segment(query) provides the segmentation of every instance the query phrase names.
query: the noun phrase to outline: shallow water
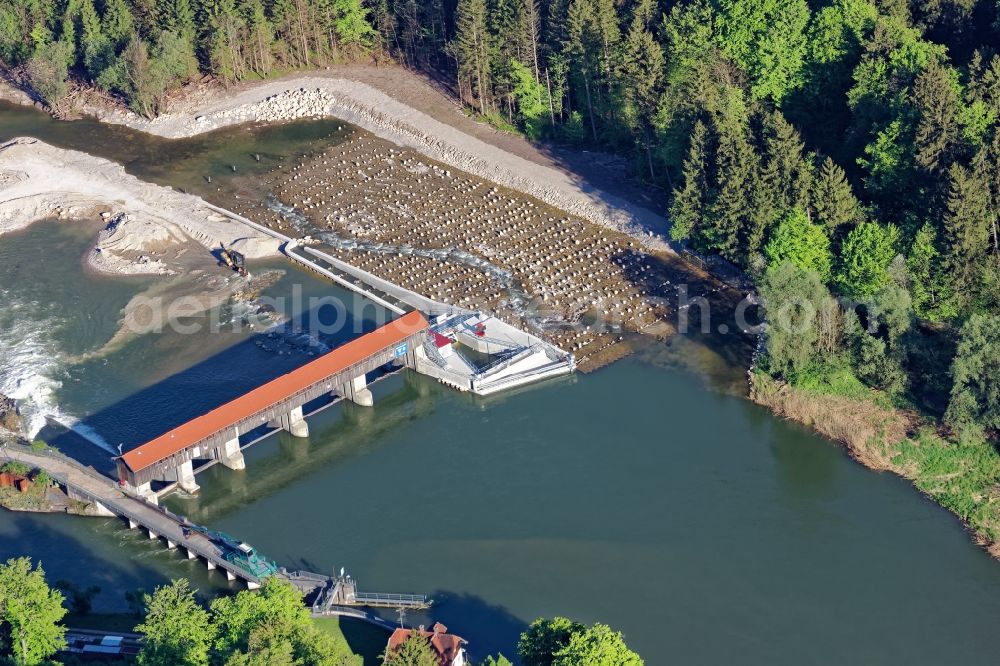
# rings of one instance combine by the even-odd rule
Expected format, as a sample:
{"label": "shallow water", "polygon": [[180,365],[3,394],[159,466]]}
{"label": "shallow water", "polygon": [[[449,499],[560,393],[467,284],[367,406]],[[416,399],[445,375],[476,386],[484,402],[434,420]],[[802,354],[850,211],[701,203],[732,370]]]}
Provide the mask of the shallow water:
{"label": "shallow water", "polygon": [[[650,345],[639,355],[592,375],[576,376],[485,401],[462,395],[415,375],[397,376],[375,386],[376,407],[338,406],[312,419],[309,440],[275,437],[248,450],[245,474],[215,467],[199,477],[200,497],[171,499],[173,509],[246,540],[283,565],[325,571],[345,565],[366,590],[435,593],[439,602],[433,615],[470,640],[475,655],[511,649],[520,630],[536,616],[557,614],[614,625],[650,664],[781,664],[990,663],[995,661],[994,630],[1000,615],[1000,567],[972,544],[956,520],[894,476],[871,473],[849,460],[838,447],[717,388],[739,385],[744,372],[725,351],[680,338],[669,346]],[[78,416],[111,443],[136,441],[308,358],[304,347],[285,355],[256,347],[252,332],[199,336],[161,335],[138,340],[98,361],[66,366],[54,394],[60,408]],[[224,576],[206,573],[111,521],[1,513],[0,557],[24,553],[43,559],[52,579],[79,576],[102,585],[97,607],[123,607],[121,589],[190,574],[201,587],[224,586]],[[116,327],[118,309],[141,284],[110,277],[61,291],[60,283],[88,280],[78,258],[87,248],[86,233],[66,226],[38,225],[18,236],[0,238],[0,251],[16,258],[25,247],[48,247],[59,267],[31,278],[0,264],[0,281],[9,303],[20,298],[54,347],[72,355],[99,345]],[[130,168],[193,184],[206,163],[225,165],[233,156],[229,145],[184,157],[172,144],[150,140],[167,157],[155,166],[136,156]],[[288,271],[270,293],[287,294],[300,282],[308,295],[329,292],[333,288],[282,263],[260,266]],[[35,118],[35,130],[46,139],[84,141],[67,126]],[[107,461],[106,453],[80,441],[78,450]],[[104,129],[79,130],[96,143]]]}

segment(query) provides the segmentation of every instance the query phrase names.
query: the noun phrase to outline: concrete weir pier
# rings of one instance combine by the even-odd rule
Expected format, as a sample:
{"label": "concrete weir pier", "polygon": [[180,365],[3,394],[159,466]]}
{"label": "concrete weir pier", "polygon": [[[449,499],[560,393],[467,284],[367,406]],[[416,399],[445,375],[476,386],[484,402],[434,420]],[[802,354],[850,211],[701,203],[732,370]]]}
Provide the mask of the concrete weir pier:
{"label": "concrete weir pier", "polygon": [[409,312],[380,328],[347,343],[305,365],[176,428],[116,458],[119,481],[123,487],[154,502],[158,496],[151,486],[156,482],[176,485],[187,492],[196,493],[199,488],[195,480],[195,460],[214,461],[233,469],[245,469],[245,463],[241,449],[240,434],[249,432],[265,424],[275,425],[297,437],[307,437],[309,432],[303,411],[304,404],[325,396],[348,399],[362,406],[373,406],[373,395],[367,387],[366,374],[387,366],[416,368],[418,350],[422,348],[429,324],[420,312]]}
{"label": "concrete weir pier", "polygon": [[166,483],[165,493],[175,486],[193,494],[199,490],[194,473],[217,462],[237,471],[245,468],[239,436],[268,424],[301,438],[310,436],[302,406],[324,396],[350,400],[361,406],[373,406],[374,398],[367,386],[367,374],[386,366],[407,367],[461,391],[487,395],[574,372],[574,357],[541,339],[492,316],[440,303],[373,275],[339,259],[225,209],[205,203],[208,208],[281,242],[283,252],[292,260],[385,307],[400,317],[388,324],[339,347],[321,357],[116,458],[119,481],[123,487],[156,503],[160,494],[153,489],[153,483]]}

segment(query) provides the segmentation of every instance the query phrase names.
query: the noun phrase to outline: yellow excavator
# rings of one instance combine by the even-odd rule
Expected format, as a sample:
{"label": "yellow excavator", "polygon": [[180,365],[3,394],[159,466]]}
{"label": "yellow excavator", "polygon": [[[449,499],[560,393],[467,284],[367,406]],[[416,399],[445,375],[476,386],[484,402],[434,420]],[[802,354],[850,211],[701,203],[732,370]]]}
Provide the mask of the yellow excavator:
{"label": "yellow excavator", "polygon": [[228,249],[223,246],[221,247],[220,256],[221,262],[238,274],[242,277],[247,277],[249,274],[245,266],[245,256],[242,254],[232,249]]}

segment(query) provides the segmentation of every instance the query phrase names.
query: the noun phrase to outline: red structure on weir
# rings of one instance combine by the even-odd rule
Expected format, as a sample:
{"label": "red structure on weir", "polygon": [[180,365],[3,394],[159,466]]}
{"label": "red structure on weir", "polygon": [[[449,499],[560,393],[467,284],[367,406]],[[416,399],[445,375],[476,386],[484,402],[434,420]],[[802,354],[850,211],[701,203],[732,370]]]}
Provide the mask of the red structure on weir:
{"label": "red structure on weir", "polygon": [[302,405],[325,395],[332,395],[369,406],[374,402],[366,386],[366,374],[389,364],[414,367],[416,351],[423,343],[429,324],[420,312],[412,311],[376,330],[349,342],[297,369],[273,380],[124,454],[116,460],[120,483],[155,500],[149,484],[154,481],[174,482],[189,492],[197,491],[192,462],[196,459],[213,459],[233,469],[243,469],[245,465],[238,436],[272,421],[294,435],[304,437],[308,435],[308,427],[303,417]]}

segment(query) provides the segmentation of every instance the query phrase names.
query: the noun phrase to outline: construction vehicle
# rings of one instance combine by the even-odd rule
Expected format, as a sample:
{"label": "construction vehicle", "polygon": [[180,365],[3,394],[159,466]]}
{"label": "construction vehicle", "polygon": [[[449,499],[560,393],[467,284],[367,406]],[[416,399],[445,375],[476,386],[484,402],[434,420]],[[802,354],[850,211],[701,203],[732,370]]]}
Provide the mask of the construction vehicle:
{"label": "construction vehicle", "polygon": [[248,277],[249,274],[245,266],[245,256],[235,250],[225,248],[223,244],[220,251],[220,259],[222,263],[242,277]]}

